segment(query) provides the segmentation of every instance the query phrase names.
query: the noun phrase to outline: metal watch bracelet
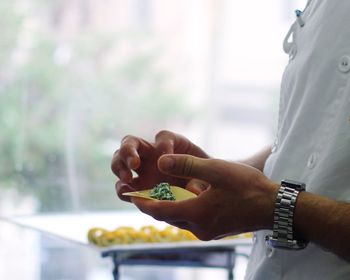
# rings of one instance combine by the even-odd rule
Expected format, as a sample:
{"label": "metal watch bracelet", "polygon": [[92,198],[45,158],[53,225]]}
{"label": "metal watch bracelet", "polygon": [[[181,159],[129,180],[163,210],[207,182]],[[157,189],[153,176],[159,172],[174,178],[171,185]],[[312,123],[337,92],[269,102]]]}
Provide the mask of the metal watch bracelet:
{"label": "metal watch bracelet", "polygon": [[273,230],[273,234],[266,236],[266,243],[270,246],[275,248],[286,249],[294,250],[303,249],[307,246],[307,242],[300,240],[296,240],[294,234],[293,226],[294,220],[294,211],[297,199],[300,192],[305,190],[305,184],[293,181],[287,180],[283,180],[279,189],[276,200],[274,213]]}

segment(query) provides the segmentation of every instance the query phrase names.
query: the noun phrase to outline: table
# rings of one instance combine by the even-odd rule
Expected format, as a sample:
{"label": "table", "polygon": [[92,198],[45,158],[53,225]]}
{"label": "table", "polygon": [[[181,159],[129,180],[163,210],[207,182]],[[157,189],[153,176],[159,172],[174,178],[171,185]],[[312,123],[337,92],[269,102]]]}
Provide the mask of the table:
{"label": "table", "polygon": [[13,217],[8,220],[12,223],[24,227],[33,229],[45,234],[51,235],[70,242],[84,246],[95,251],[104,258],[111,258],[113,265],[113,276],[114,280],[119,280],[120,276],[119,270],[121,266],[150,265],[164,266],[199,267],[221,268],[227,270],[229,280],[233,280],[233,269],[235,265],[235,260],[238,255],[244,256],[248,258],[248,254],[240,252],[236,248],[250,248],[251,244],[251,240],[247,239],[239,239],[221,240],[205,242],[198,241],[171,243],[121,245],[108,248],[100,248],[88,243],[86,235],[88,230],[93,227],[101,227],[111,230],[121,226],[132,226],[136,228],[147,225],[152,225],[160,228],[167,227],[166,223],[156,221],[152,218],[137,211],[119,212],[87,213],[43,215],[17,217]]}
{"label": "table", "polygon": [[119,267],[122,265],[146,265],[169,266],[195,267],[218,268],[226,269],[228,273],[228,280],[234,280],[233,270],[236,256],[240,255],[248,258],[248,254],[236,252],[236,246],[250,246],[250,241],[248,240],[237,239],[237,240],[218,242],[197,242],[183,242],[176,244],[161,244],[137,245],[130,248],[132,246],[126,246],[117,248],[102,250],[102,257],[108,257],[112,258],[114,265],[113,274],[114,280],[119,280]]}

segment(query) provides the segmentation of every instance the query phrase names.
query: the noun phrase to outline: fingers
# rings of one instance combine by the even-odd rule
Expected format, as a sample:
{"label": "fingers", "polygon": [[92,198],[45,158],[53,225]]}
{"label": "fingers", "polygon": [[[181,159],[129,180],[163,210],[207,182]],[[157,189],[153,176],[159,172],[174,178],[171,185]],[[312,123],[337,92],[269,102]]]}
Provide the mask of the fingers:
{"label": "fingers", "polygon": [[192,213],[191,209],[195,206],[195,199],[191,199],[186,201],[175,202],[171,201],[158,201],[150,200],[142,198],[132,197],[131,200],[142,212],[151,216],[157,220],[161,221],[165,221],[169,223],[172,222],[186,221],[190,221],[195,217],[192,217]]}
{"label": "fingers", "polygon": [[167,223],[182,229],[188,230],[195,234],[200,240],[210,240],[214,236],[210,227],[211,220],[210,219],[210,209],[207,209],[200,198],[191,199],[184,201],[177,202],[161,201],[157,201],[134,197],[130,200],[144,213],[151,216],[157,220],[167,222]]}
{"label": "fingers", "polygon": [[199,157],[204,158],[208,158],[208,156],[205,152],[195,145],[187,138],[179,134],[170,131],[162,130],[156,135],[155,140],[156,140],[155,145],[157,150],[161,152],[160,154],[190,154]]}
{"label": "fingers", "polygon": [[169,131],[164,130],[159,132],[158,132],[155,137],[155,145],[157,150],[164,154],[173,154],[174,152],[174,148],[176,141],[176,134]]}
{"label": "fingers", "polygon": [[[112,167],[111,167],[114,174],[115,174],[124,182],[128,182],[130,183],[133,177],[131,170],[127,167],[123,160],[121,159],[119,155],[113,157],[112,163]],[[115,153],[117,154],[119,151],[119,150]]]}
{"label": "fingers", "polygon": [[142,148],[142,144],[143,144],[142,140],[136,137],[132,136],[126,136],[122,141],[121,146],[118,153],[121,159],[127,168],[135,170],[139,167],[140,162],[139,149]]}
{"label": "fingers", "polygon": [[213,182],[218,183],[222,182],[226,175],[227,166],[226,162],[221,160],[207,159],[203,159],[187,155],[163,155],[158,162],[158,166],[161,171],[167,174],[183,178],[194,178],[198,179],[203,180],[209,183]]}
{"label": "fingers", "polygon": [[119,198],[122,200],[129,202],[131,201],[129,196],[124,196],[123,193],[127,192],[131,192],[136,190],[131,187],[131,186],[120,181],[118,181],[115,186],[116,192]]}
{"label": "fingers", "polygon": [[120,148],[115,153],[112,160],[111,167],[113,173],[119,177],[122,181],[126,182],[130,182],[132,179],[132,174],[131,170],[136,170],[140,167],[141,163],[140,155],[145,156],[153,148],[151,144],[144,140],[133,136],[126,136],[122,141]]}

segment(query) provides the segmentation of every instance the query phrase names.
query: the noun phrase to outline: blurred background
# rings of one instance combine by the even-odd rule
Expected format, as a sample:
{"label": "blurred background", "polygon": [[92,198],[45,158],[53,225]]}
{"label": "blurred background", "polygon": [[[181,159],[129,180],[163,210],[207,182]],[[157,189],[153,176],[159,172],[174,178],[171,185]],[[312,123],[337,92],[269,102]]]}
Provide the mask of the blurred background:
{"label": "blurred background", "polygon": [[[240,159],[252,154],[273,141],[278,110],[279,84],[288,59],[282,50],[282,41],[295,18],[294,9],[304,9],[305,1],[281,0],[263,1],[211,0],[1,0],[0,7],[0,217],[54,213],[73,213],[107,211],[121,211],[133,207],[116,199],[114,188],[115,179],[110,170],[111,157],[124,135],[133,134],[152,141],[155,133],[163,128],[183,134],[214,157],[226,159]],[[18,246],[15,239],[22,238],[16,230],[0,227],[0,240],[7,240],[7,253],[0,254],[2,264],[13,249],[22,250],[24,257],[0,270],[0,279],[109,279],[110,265],[83,250],[65,248],[69,253],[84,256],[77,265],[72,265],[66,257],[58,255],[65,247],[39,236],[30,237],[31,242]],[[201,279],[212,272],[173,269],[166,272],[167,279]],[[50,266],[57,266],[56,273],[48,272]],[[226,279],[218,274],[207,279]],[[133,277],[131,272],[125,279],[142,279]],[[147,277],[143,269],[144,279],[157,279]],[[49,261],[54,254],[56,262]],[[18,270],[18,266],[29,269]]]}

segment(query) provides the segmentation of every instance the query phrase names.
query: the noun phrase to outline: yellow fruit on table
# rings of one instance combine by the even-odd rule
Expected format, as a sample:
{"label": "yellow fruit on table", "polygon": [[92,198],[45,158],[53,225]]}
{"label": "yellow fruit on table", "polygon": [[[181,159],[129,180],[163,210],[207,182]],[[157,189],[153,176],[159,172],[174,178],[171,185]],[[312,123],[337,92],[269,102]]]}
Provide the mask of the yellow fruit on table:
{"label": "yellow fruit on table", "polygon": [[[114,230],[110,231],[99,227],[91,228],[88,232],[87,236],[89,243],[102,247],[107,247],[115,245],[137,244],[148,243],[161,243],[170,242],[193,241],[198,241],[195,235],[189,231],[185,230],[172,226],[168,226],[162,230],[160,230],[155,227],[150,225],[151,226],[144,226],[137,230],[132,227],[120,227]],[[227,237],[224,239],[241,238],[251,238],[253,234],[249,233]]]}

